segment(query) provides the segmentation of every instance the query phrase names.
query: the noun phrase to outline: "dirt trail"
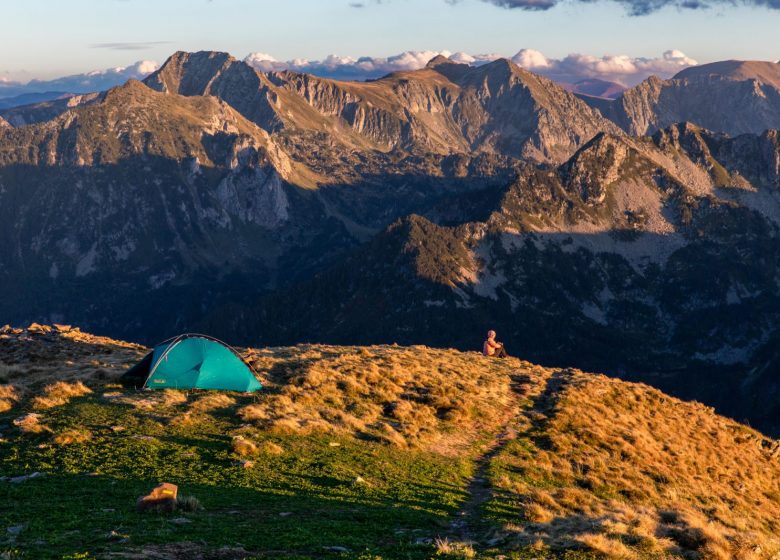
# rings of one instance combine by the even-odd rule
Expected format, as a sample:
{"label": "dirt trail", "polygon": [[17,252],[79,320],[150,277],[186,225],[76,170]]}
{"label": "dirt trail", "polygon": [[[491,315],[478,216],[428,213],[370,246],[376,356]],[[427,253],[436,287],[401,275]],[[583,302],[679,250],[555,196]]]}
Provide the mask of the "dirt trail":
{"label": "dirt trail", "polygon": [[[566,385],[567,370],[558,370],[551,372],[547,370],[534,372],[520,371],[512,377],[512,389],[514,401],[507,413],[501,427],[491,441],[476,460],[476,467],[467,487],[467,498],[450,526],[450,536],[461,542],[492,545],[491,538],[490,524],[482,518],[482,507],[491,498],[493,491],[489,481],[488,473],[491,462],[504,448],[507,444],[515,439],[520,431],[525,431],[533,425],[538,428],[540,420],[545,421],[554,404],[557,393]],[[531,399],[534,404],[530,407],[522,407],[522,400]]]}

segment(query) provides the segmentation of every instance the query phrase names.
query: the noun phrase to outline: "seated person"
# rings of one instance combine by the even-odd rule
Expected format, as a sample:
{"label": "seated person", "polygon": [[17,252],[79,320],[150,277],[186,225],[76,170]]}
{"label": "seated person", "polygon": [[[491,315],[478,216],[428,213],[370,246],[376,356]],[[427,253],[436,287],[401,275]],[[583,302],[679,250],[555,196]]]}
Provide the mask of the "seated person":
{"label": "seated person", "polygon": [[508,357],[508,355],[503,344],[495,340],[496,336],[496,332],[493,329],[487,332],[487,338],[483,344],[483,354],[486,356],[502,358]]}

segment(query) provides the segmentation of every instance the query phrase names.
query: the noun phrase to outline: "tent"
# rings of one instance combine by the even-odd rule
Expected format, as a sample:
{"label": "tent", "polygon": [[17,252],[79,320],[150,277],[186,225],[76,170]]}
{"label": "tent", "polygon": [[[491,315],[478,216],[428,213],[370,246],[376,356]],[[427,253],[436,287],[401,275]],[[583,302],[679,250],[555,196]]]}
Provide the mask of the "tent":
{"label": "tent", "polygon": [[212,389],[253,392],[263,388],[252,368],[244,362],[234,349],[215,338],[199,334],[183,334],[160,343],[137,364],[127,371],[122,378],[123,385],[130,387],[156,389],[172,388],[179,389]]}

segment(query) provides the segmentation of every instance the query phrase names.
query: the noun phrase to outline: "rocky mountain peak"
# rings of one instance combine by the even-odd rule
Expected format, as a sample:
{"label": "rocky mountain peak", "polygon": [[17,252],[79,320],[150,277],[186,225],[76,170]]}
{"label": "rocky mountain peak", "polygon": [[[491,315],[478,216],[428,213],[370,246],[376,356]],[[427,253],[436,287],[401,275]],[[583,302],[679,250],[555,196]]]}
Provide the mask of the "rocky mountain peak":
{"label": "rocky mountain peak", "polygon": [[619,179],[621,168],[629,153],[632,148],[622,137],[605,133],[599,133],[575,153],[561,168],[562,176],[571,189],[577,192],[584,202],[588,204],[597,204],[603,202],[607,193],[607,186]]}
{"label": "rocky mountain peak", "polygon": [[448,58],[440,54],[441,55],[437,55],[433,58],[426,64],[426,68],[436,68],[437,66],[449,64],[455,64]]}
{"label": "rocky mountain peak", "polygon": [[711,156],[709,147],[705,139],[705,135],[712,135],[700,127],[690,122],[681,122],[673,125],[655,133],[652,138],[656,146],[663,150],[672,150],[685,153],[694,161],[701,164],[706,165],[708,160]]}
{"label": "rocky mountain peak", "polygon": [[725,61],[688,68],[680,72],[673,79],[665,80],[652,76],[636,86],[627,90],[618,98],[611,102],[601,100],[587,101],[604,115],[632,135],[650,135],[675,123],[688,121],[707,129],[734,135],[746,133],[761,134],[765,129],[780,128],[780,64],[758,61]]}
{"label": "rocky mountain peak", "polygon": [[467,64],[457,63],[441,55],[437,55],[427,63],[426,68],[434,70],[445,77],[449,80],[456,83],[473,68]]}
{"label": "rocky mountain peak", "polygon": [[727,60],[690,67],[683,70],[676,74],[672,79],[676,80],[697,79],[709,80],[714,79],[723,79],[735,81],[741,81],[754,80],[762,84],[768,84],[780,90],[780,64],[768,61],[757,61]]}
{"label": "rocky mountain peak", "polygon": [[230,54],[224,52],[202,51],[192,53],[179,51],[168,58],[160,68],[144,80],[148,86],[159,91],[186,94],[194,90],[203,90],[207,87],[208,81],[218,75],[221,71],[237,62]]}

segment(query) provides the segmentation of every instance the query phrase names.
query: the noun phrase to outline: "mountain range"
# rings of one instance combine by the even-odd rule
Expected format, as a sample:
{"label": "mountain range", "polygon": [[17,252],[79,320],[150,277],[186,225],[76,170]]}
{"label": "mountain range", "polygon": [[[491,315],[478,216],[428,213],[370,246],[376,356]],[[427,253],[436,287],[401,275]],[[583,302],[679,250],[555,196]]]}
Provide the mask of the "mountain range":
{"label": "mountain range", "polygon": [[511,351],[549,365],[573,365],[654,384],[675,395],[702,400],[772,433],[780,429],[780,409],[775,405],[780,358],[774,351],[779,313],[780,64],[732,61],[691,68],[666,81],[653,77],[613,99],[573,92],[502,59],[475,68],[437,56],[422,70],[395,73],[370,82],[337,81],[287,71],[262,73],[223,52],[176,53],[150,77],[100,93],[0,111],[0,204],[0,290],[14,296],[0,301],[0,315],[10,322],[37,320],[77,323],[96,331],[149,343],[183,330],[203,330],[242,344],[284,344],[306,341],[349,343],[400,342],[475,349],[488,327],[497,329]]}

